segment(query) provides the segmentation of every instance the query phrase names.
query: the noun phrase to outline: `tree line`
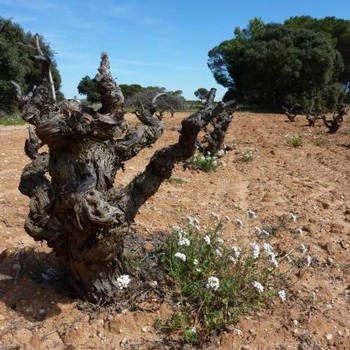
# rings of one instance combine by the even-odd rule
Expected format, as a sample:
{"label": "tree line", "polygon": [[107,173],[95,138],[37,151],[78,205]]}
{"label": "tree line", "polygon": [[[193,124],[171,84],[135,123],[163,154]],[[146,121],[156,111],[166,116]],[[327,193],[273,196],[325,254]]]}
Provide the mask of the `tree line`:
{"label": "tree line", "polygon": [[247,105],[260,108],[279,109],[283,106],[292,107],[309,110],[334,110],[344,99],[344,84],[350,80],[350,21],[331,17],[316,19],[309,16],[288,18],[283,24],[273,23],[265,23],[260,19],[252,19],[245,29],[235,28],[233,38],[222,42],[217,46],[210,50],[208,64],[217,82],[228,89],[224,99],[228,100],[234,98],[238,101]]}
{"label": "tree line", "polygon": [[[166,111],[173,113],[185,109],[186,101],[182,95],[182,91],[179,90],[172,92],[167,91],[165,87],[152,86],[144,87],[138,84],[120,84],[119,86],[125,99],[125,108],[131,112],[137,113],[141,113],[143,108],[147,108],[147,107],[157,95],[156,103],[156,107],[159,113],[162,114]],[[85,76],[80,80],[78,87],[77,86],[79,94],[86,96],[87,103],[98,103],[101,99],[101,93],[98,88],[98,85],[95,79],[91,79],[89,76]]]}
{"label": "tree line", "polygon": [[[14,113],[17,109],[17,101],[16,90],[12,82],[13,81],[19,84],[23,91],[32,91],[35,87],[39,85],[41,76],[41,65],[34,59],[35,53],[33,44],[34,42],[34,36],[30,32],[26,32],[17,24],[8,19],[0,18],[0,115]],[[51,69],[58,100],[63,99],[63,95],[60,90],[61,84],[61,78],[54,57],[54,53],[47,42],[41,37],[42,46],[41,48],[46,57],[48,57],[51,63]]]}
{"label": "tree line", "polygon": [[[252,19],[245,29],[235,28],[233,38],[223,41],[209,51],[208,65],[216,81],[227,89],[224,100],[228,101],[234,98],[237,102],[254,108],[274,110],[281,110],[285,108],[315,113],[335,110],[350,94],[345,94],[344,88],[350,80],[350,21],[333,17],[326,17],[322,19],[316,19],[309,16],[301,16],[288,18],[283,24],[275,23],[265,23],[260,19]],[[37,86],[40,75],[40,66],[34,58],[33,46],[34,36],[9,19],[0,18],[0,115],[13,113],[17,110],[16,93],[12,81],[18,82],[24,92],[32,91]],[[145,98],[154,98],[156,94],[167,92],[165,88],[156,86],[144,87],[138,84],[120,84],[121,88],[126,100],[126,108],[135,111],[143,105]],[[175,111],[190,107],[189,103],[182,96],[182,91],[178,90],[167,94],[157,100],[158,104],[162,103],[161,110]],[[58,101],[64,97],[61,91],[61,77],[55,60],[53,51],[45,40],[41,38],[43,52],[49,58]],[[79,93],[85,95],[88,101],[92,103],[99,100],[100,95],[92,78],[85,76],[80,81],[77,88]],[[205,102],[209,91],[202,87],[193,93],[201,102]]]}
{"label": "tree line", "polygon": [[[40,82],[41,72],[41,65],[35,58],[34,44],[35,39],[32,33],[24,31],[22,27],[11,20],[0,17],[0,118],[18,112],[16,89],[13,81],[20,86],[21,90],[25,93],[31,93]],[[121,84],[120,86],[127,102],[127,108],[133,110],[138,110],[145,101],[145,98],[153,98],[156,94],[165,92],[166,88],[154,86],[144,87],[138,84]],[[54,56],[54,51],[41,35],[40,39],[42,51],[49,60],[58,101],[64,100],[64,96],[61,90],[61,77]],[[159,111],[163,112],[166,110],[172,112],[186,108],[185,104],[185,100],[182,96],[182,91],[178,90],[167,94],[157,100]],[[93,103],[100,101],[101,96],[93,79],[88,76],[86,76],[81,79],[77,88],[79,93],[86,96],[88,102]]]}

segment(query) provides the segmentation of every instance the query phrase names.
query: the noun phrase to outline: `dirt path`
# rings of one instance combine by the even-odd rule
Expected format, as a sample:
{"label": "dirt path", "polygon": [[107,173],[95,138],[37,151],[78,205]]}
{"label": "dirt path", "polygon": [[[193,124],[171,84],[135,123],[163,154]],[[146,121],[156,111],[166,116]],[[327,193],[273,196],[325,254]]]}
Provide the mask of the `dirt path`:
{"label": "dirt path", "polygon": [[[173,181],[164,183],[157,194],[144,205],[136,218],[135,231],[147,237],[159,231],[166,233],[175,225],[181,225],[188,214],[205,221],[212,211],[232,220],[225,225],[224,235],[229,242],[241,242],[256,238],[254,227],[271,227],[293,212],[298,218],[297,222],[275,232],[270,241],[282,252],[294,250],[297,254],[303,244],[312,258],[311,266],[289,276],[294,283],[288,292],[288,300],[283,304],[277,301],[255,315],[243,317],[235,330],[223,334],[212,349],[325,349],[350,350],[350,124],[348,119],[336,135],[329,135],[321,125],[311,128],[307,127],[305,118],[299,117],[296,123],[286,122],[284,115],[236,112],[226,140],[236,148],[223,158],[224,164],[214,173],[184,171],[180,165],[173,172]],[[22,152],[27,129],[23,127],[0,127],[0,348],[17,344],[19,349],[118,349],[123,348],[146,349],[162,349],[157,340],[162,336],[154,331],[153,324],[155,318],[167,318],[170,312],[165,304],[155,313],[89,314],[78,309],[77,302],[59,293],[48,283],[36,280],[49,267],[52,256],[49,248],[32,240],[22,229],[28,207],[28,199],[20,194],[17,188],[22,168],[28,161]],[[173,118],[166,118],[166,132],[153,148],[144,150],[137,158],[127,163],[125,172],[115,183],[124,185],[145,166],[155,149],[176,141],[177,133],[174,129],[180,125],[183,114],[178,114]],[[246,212],[249,208],[257,213],[257,219],[240,229],[235,225],[235,218],[247,222]],[[289,135],[302,135],[303,145],[297,148],[290,147],[286,141]],[[245,161],[242,156],[252,151],[252,158]],[[302,235],[296,235],[293,230],[300,228]],[[17,277],[14,282],[8,277]]]}

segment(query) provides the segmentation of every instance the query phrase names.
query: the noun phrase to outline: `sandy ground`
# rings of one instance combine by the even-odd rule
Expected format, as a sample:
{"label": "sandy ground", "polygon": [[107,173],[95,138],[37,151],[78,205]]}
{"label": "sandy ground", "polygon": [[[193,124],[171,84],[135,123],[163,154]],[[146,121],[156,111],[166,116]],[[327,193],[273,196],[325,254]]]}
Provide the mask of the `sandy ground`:
{"label": "sandy ground", "polygon": [[[281,254],[293,251],[301,257],[300,246],[304,244],[312,260],[311,266],[292,269],[289,273],[289,286],[286,303],[277,300],[255,314],[243,317],[231,331],[224,332],[209,349],[276,349],[280,350],[295,349],[350,349],[350,124],[347,119],[337,134],[329,135],[321,124],[309,129],[304,117],[298,116],[296,123],[290,123],[284,115],[236,112],[228,133],[226,141],[236,147],[223,158],[224,164],[212,173],[207,173],[185,170],[179,164],[172,177],[181,181],[165,182],[155,196],[144,205],[137,216],[133,230],[147,238],[158,232],[170,232],[173,225],[182,225],[187,214],[205,221],[212,212],[231,218],[223,230],[227,241],[239,244],[255,238],[254,227],[271,227],[293,212],[297,217],[297,221],[275,231],[269,239]],[[153,323],[156,318],[166,319],[171,312],[165,303],[156,312],[90,313],[80,310],[79,302],[60,293],[49,283],[42,281],[41,274],[47,272],[53,257],[46,245],[34,241],[24,232],[23,225],[28,209],[28,198],[21,195],[17,188],[22,168],[28,161],[22,150],[27,133],[26,126],[0,127],[0,349],[148,349],[163,349],[162,336],[154,330]],[[126,172],[116,179],[116,183],[124,185],[135,175],[140,172],[156,149],[175,141],[177,137],[176,130],[185,114],[178,113],[174,118],[165,118],[166,132],[154,147],[143,151],[126,165]],[[303,145],[295,148],[287,144],[288,135],[302,135]],[[248,223],[245,212],[249,209],[257,212],[257,218]],[[241,155],[248,151],[254,152],[251,160],[245,162]],[[245,227],[237,228],[235,219],[243,220]]]}

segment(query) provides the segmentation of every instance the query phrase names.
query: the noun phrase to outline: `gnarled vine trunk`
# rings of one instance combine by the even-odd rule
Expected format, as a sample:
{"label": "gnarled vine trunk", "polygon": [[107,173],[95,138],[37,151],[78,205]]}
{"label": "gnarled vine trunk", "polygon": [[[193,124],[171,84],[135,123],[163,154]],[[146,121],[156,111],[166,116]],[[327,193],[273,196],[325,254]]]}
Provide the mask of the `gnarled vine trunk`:
{"label": "gnarled vine trunk", "polygon": [[[32,96],[23,97],[18,87],[18,93],[24,119],[34,126],[29,128],[29,136],[25,148],[27,154],[33,161],[23,169],[19,190],[30,198],[30,211],[25,223],[25,229],[35,240],[46,241],[55,251],[62,266],[67,270],[76,289],[84,297],[93,302],[108,299],[119,285],[117,279],[120,275],[128,273],[123,254],[123,242],[140,206],[157,191],[162,182],[169,177],[175,164],[188,158],[193,154],[198,133],[212,120],[227,116],[226,106],[223,102],[213,106],[215,91],[214,88],[205,108],[182,121],[182,129],[177,143],[156,152],[143,172],[131,181],[126,187],[119,189],[112,187],[118,170],[123,169],[124,162],[137,155],[140,150],[152,144],[161,136],[164,127],[162,121],[156,117],[153,103],[138,116],[142,124],[133,128],[128,127],[123,108],[124,99],[121,90],[111,76],[107,53],[103,53],[95,80],[102,95],[102,106],[98,113],[81,105],[78,101],[67,100],[57,104],[52,98],[47,78],[48,70],[44,71],[42,84],[33,91]],[[48,146],[49,152],[39,153],[39,149],[43,144]]]}

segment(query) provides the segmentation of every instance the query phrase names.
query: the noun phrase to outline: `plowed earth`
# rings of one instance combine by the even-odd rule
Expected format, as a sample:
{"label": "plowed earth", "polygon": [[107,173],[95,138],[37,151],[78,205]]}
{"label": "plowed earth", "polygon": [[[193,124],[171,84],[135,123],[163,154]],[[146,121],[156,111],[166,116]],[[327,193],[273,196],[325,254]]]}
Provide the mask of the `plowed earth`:
{"label": "plowed earth", "polygon": [[[276,227],[292,212],[298,219],[274,231],[268,241],[282,254],[292,251],[303,259],[299,246],[304,245],[312,261],[310,266],[292,269],[289,273],[289,285],[286,302],[276,300],[255,314],[244,316],[236,326],[222,334],[209,345],[207,349],[325,349],[350,349],[350,125],[347,119],[335,135],[330,135],[322,124],[309,128],[304,117],[299,116],[293,124],[283,115],[236,112],[225,142],[235,147],[222,160],[224,164],[213,173],[185,170],[179,164],[174,171],[172,181],[165,182],[155,196],[144,205],[137,216],[133,230],[147,239],[158,232],[169,233],[173,225],[182,225],[187,215],[206,221],[212,211],[231,220],[225,224],[224,235],[228,243],[242,244],[252,239],[263,242],[254,232],[254,227]],[[42,278],[49,273],[54,258],[45,244],[33,241],[23,229],[29,201],[17,189],[22,169],[29,161],[22,148],[27,135],[26,126],[1,127],[0,135],[0,349],[149,349],[184,348],[180,343],[168,345],[154,328],[154,319],[167,319],[172,312],[166,302],[153,312],[88,312],[79,308],[79,301],[68,297]],[[180,112],[173,118],[165,117],[166,131],[152,148],[144,150],[134,159],[126,163],[126,171],[117,176],[116,184],[124,185],[143,169],[156,149],[175,142],[178,136],[177,130],[185,114]],[[303,140],[301,147],[293,147],[287,143],[288,136],[298,134]],[[257,218],[249,221],[245,215],[248,209],[256,212]],[[245,226],[238,228],[235,222],[236,218],[242,220]],[[250,150],[252,157],[244,157]]]}

